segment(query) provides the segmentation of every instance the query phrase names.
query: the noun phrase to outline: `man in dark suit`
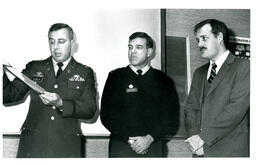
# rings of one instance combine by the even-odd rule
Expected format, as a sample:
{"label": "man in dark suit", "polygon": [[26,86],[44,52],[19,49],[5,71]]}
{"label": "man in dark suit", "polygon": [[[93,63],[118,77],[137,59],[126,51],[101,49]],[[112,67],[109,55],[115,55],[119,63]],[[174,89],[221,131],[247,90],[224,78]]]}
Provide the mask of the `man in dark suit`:
{"label": "man in dark suit", "polygon": [[21,133],[17,158],[28,158],[33,157],[37,158],[52,157],[58,158],[67,157],[82,157],[83,149],[82,135],[79,123],[79,118],[84,119],[88,119],[92,118],[96,110],[96,95],[95,82],[93,70],[89,67],[78,63],[72,56],[72,50],[75,43],[73,31],[71,27],[66,24],[58,23],[51,26],[48,33],[51,56],[45,60],[35,61],[28,63],[23,71],[23,73],[47,91],[43,94],[39,94],[31,89],[24,83],[20,79],[16,78],[11,82],[5,73],[3,79],[3,100],[4,104],[20,101],[28,92],[30,94],[31,98],[29,109],[26,119],[21,129]]}
{"label": "man in dark suit", "polygon": [[173,80],[164,74],[164,73],[149,66],[149,59],[153,51],[153,41],[150,36],[143,32],[135,32],[129,37],[128,52],[128,57],[130,65],[110,72],[105,85],[101,102],[101,112],[100,116],[102,123],[111,133],[109,147],[109,157],[163,157],[162,146],[161,139],[167,134],[171,135],[175,134],[179,126],[179,106],[178,99]]}
{"label": "man in dark suit", "polygon": [[241,59],[235,56],[227,50],[227,43],[229,38],[228,29],[223,22],[213,19],[208,19],[196,25],[194,30],[199,48],[202,53],[201,57],[209,59],[210,63],[204,65],[196,70],[194,74],[190,92],[185,107],[185,122],[188,135],[189,138],[185,141],[195,156],[216,157],[249,157],[249,116],[250,94],[250,64],[249,60]]}

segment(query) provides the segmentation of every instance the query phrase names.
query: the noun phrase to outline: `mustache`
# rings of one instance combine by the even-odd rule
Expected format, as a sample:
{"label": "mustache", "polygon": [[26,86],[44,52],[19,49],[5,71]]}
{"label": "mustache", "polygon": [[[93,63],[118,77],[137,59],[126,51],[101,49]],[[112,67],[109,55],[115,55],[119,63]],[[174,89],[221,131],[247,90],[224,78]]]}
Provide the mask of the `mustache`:
{"label": "mustache", "polygon": [[200,47],[200,51],[206,50],[208,48],[204,47]]}

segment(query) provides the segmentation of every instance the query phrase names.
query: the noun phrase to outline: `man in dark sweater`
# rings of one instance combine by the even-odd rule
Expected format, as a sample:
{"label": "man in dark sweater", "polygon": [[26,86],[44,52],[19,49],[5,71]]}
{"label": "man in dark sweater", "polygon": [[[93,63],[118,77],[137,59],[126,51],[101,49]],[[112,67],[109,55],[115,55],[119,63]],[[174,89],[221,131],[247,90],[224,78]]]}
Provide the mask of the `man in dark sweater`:
{"label": "man in dark sweater", "polygon": [[104,88],[101,103],[101,119],[102,123],[111,133],[109,147],[109,157],[163,157],[162,145],[161,140],[165,135],[173,135],[176,133],[179,126],[179,103],[173,80],[164,74],[164,73],[149,66],[149,60],[153,52],[153,41],[150,36],[143,32],[135,32],[129,37],[128,54],[130,65],[126,67],[117,69],[110,72]]}

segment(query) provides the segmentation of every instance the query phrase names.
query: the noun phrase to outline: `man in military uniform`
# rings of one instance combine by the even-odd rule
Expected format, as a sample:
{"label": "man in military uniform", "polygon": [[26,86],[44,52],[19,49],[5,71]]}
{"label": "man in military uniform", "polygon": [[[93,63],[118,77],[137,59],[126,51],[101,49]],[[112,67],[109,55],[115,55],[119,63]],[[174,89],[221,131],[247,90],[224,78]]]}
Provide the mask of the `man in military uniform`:
{"label": "man in military uniform", "polygon": [[101,112],[100,116],[102,123],[111,133],[109,147],[109,157],[163,157],[162,143],[161,140],[166,134],[173,135],[177,132],[179,125],[179,105],[177,93],[172,79],[162,72],[153,68],[149,64],[153,49],[153,39],[144,32],[135,32],[129,37],[128,52],[128,58],[130,63],[127,67],[119,68],[110,72],[104,87],[101,103]]}
{"label": "man in military uniform", "polygon": [[20,79],[16,78],[12,81],[10,81],[5,72],[3,78],[3,100],[4,104],[20,101],[29,92],[31,99],[29,109],[26,119],[21,129],[20,142],[17,157],[25,158],[30,157],[36,158],[51,157],[59,158],[62,157],[82,157],[83,148],[81,130],[79,124],[79,118],[84,119],[91,119],[96,111],[96,96],[95,81],[93,71],[90,67],[78,63],[72,56],[72,50],[74,46],[74,36],[72,28],[66,24],[58,23],[51,26],[48,33],[51,56],[45,60],[35,61],[28,63],[23,71],[23,73],[47,91],[43,94],[39,94],[31,89],[24,83]]}

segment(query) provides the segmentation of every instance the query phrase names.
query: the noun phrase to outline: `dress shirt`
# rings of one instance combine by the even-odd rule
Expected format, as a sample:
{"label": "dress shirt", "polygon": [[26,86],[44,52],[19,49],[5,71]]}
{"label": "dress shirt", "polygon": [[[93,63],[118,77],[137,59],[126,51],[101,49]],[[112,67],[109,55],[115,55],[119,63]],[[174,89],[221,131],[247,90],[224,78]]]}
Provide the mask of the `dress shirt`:
{"label": "dress shirt", "polygon": [[[56,76],[57,74],[57,72],[59,68],[57,64],[59,62],[56,62],[52,57],[53,66],[55,74]],[[61,67],[63,71],[64,71],[68,64],[71,59],[71,55],[69,58],[70,59],[65,60],[67,61],[62,62],[63,64],[63,66]]]}
{"label": "dress shirt", "polygon": [[[142,70],[142,75],[143,75],[151,68],[149,67],[151,66],[147,65],[143,68],[139,70]],[[137,69],[138,71],[138,69],[131,65],[128,66],[133,70],[131,71],[133,71],[138,75]]]}
{"label": "dress shirt", "polygon": [[207,77],[207,81],[209,79],[212,67],[212,64],[215,63],[217,65],[216,70],[216,75],[225,61],[229,54],[229,50],[228,50],[220,56],[215,62],[211,60],[210,59],[210,64],[208,70]]}

